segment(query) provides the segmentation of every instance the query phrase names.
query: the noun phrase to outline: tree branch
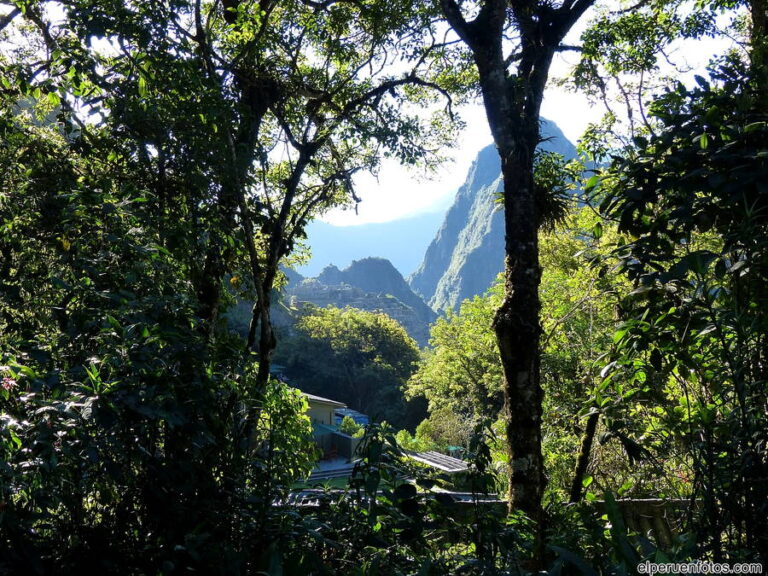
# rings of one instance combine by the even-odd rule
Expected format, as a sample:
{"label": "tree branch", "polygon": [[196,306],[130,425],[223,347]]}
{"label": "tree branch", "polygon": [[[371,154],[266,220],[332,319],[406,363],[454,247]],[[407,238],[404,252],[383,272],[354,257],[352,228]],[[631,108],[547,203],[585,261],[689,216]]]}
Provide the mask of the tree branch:
{"label": "tree branch", "polygon": [[21,13],[18,8],[14,8],[11,12],[1,17],[0,18],[0,33]]}
{"label": "tree branch", "polygon": [[579,53],[583,51],[583,46],[565,45],[561,44],[556,48],[556,52],[567,52],[565,51],[579,52]]}
{"label": "tree branch", "polygon": [[465,20],[457,3],[455,0],[440,0],[441,9],[449,24],[456,32],[463,41],[472,47],[472,43],[470,39],[470,31],[468,22]]}
{"label": "tree branch", "polygon": [[615,15],[621,15],[631,13],[641,8],[651,5],[653,0],[640,0],[633,5],[623,9],[612,11],[611,10],[610,14]]}
{"label": "tree branch", "polygon": [[299,0],[304,4],[319,11],[320,10],[324,10],[336,4],[341,3],[347,3],[362,9],[364,8],[364,4],[356,0],[325,0],[321,1],[311,0]]}

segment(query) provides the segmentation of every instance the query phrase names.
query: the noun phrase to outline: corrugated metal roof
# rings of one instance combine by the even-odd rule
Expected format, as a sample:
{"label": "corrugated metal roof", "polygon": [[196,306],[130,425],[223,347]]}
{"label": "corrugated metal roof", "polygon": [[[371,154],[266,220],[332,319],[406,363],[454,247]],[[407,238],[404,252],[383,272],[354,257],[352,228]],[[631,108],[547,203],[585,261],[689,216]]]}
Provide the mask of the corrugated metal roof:
{"label": "corrugated metal roof", "polygon": [[333,400],[304,392],[301,393],[311,402],[315,402],[329,405],[342,408],[346,408],[346,404]]}
{"label": "corrugated metal roof", "polygon": [[355,410],[347,408],[336,408],[334,411],[337,425],[339,425],[345,416],[351,417],[354,421],[356,423],[360,425],[367,426],[370,421],[369,416]]}
{"label": "corrugated metal roof", "polygon": [[411,451],[407,453],[409,457],[417,461],[447,472],[460,472],[468,470],[467,464],[462,460],[433,451],[416,453]]}

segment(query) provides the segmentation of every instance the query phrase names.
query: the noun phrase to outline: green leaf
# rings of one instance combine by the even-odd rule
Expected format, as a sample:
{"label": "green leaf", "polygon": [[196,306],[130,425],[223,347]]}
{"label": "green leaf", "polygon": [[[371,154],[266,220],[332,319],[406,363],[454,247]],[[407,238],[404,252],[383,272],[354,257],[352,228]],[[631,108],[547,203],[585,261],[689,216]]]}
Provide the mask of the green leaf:
{"label": "green leaf", "polygon": [[655,287],[648,285],[640,285],[631,291],[629,294],[633,296],[637,296],[646,294],[653,291]]}
{"label": "green leaf", "polygon": [[138,81],[138,92],[141,97],[146,97],[148,94],[148,89],[146,80],[143,74],[140,74]]}
{"label": "green leaf", "polygon": [[702,150],[706,150],[708,147],[709,140],[706,132],[703,132],[698,138],[699,143],[700,147]]}
{"label": "green leaf", "polygon": [[22,445],[22,441],[21,439],[12,427],[8,427],[7,429],[10,437],[14,445],[15,445],[16,449],[20,449]]}
{"label": "green leaf", "polygon": [[[702,88],[706,90],[709,90],[710,86],[710,84],[708,80],[702,76],[697,74],[694,77],[697,84]],[[687,88],[686,91],[687,93]]]}
{"label": "green leaf", "polygon": [[627,492],[634,486],[634,482],[630,479],[630,480],[625,481],[619,489],[618,492],[619,495],[622,496]]}
{"label": "green leaf", "polygon": [[627,335],[629,331],[627,328],[623,328],[616,331],[613,336],[613,341],[616,345],[617,344]]}
{"label": "green leaf", "polygon": [[766,129],[768,127],[768,123],[764,121],[756,122],[747,124],[744,128],[744,132],[747,133]]}

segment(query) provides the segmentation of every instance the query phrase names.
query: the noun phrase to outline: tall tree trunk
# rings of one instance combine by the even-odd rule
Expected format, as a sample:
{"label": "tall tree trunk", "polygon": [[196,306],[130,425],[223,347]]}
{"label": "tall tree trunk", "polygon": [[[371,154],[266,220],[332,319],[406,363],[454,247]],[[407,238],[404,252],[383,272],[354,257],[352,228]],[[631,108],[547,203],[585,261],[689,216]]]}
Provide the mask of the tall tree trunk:
{"label": "tall tree trunk", "polygon": [[204,262],[200,277],[197,280],[198,315],[202,321],[201,329],[209,342],[213,342],[219,317],[223,294],[223,283],[228,270],[228,260],[231,256],[226,240],[227,230],[232,230],[236,225],[236,209],[234,199],[225,186],[218,200],[217,213],[217,222],[208,229],[209,243],[205,251]]}
{"label": "tall tree trunk", "polygon": [[253,307],[247,342],[247,350],[252,350],[256,344],[256,334],[259,330],[258,347],[259,368],[257,374],[256,385],[262,391],[269,381],[271,366],[271,357],[277,343],[273,328],[271,316],[271,298],[273,287],[273,281],[267,282],[257,278],[257,299]]}
{"label": "tall tree trunk", "polygon": [[540,362],[539,343],[541,331],[539,320],[540,303],[538,291],[541,275],[538,259],[538,216],[534,197],[532,173],[533,163],[533,149],[528,147],[521,129],[512,142],[500,149],[504,187],[505,249],[505,297],[495,316],[493,325],[496,335],[504,373],[506,436],[510,466],[509,509],[522,511],[533,520],[536,527],[536,549],[539,553],[543,545],[544,522],[541,502],[545,485],[544,465],[541,446],[542,390],[540,383]]}
{"label": "tall tree trunk", "polygon": [[[764,413],[766,394],[760,390],[765,390],[764,386],[766,369],[765,362],[767,344],[763,344],[759,349],[764,360],[759,366],[747,379],[747,422],[742,433],[743,438],[741,454],[742,481],[744,486],[744,519],[747,548],[760,551],[763,561],[768,560],[768,525],[765,521],[766,497],[765,479],[768,474],[768,463],[765,458],[755,457],[761,451],[756,445],[765,438],[764,425],[756,414]],[[754,111],[756,119],[763,120],[768,113],[768,0],[750,0],[748,4],[752,23],[749,42],[750,71],[755,93]],[[752,300],[758,304],[758,310],[762,310],[759,304],[765,302],[765,285],[759,281],[755,287],[757,292]],[[755,271],[762,268],[764,278],[766,259],[764,258],[754,263]],[[756,326],[765,325],[765,315],[758,312]]]}
{"label": "tall tree trunk", "polygon": [[[568,32],[595,0],[569,0],[558,5],[540,0],[483,0],[473,20],[468,22],[457,0],[440,0],[441,8],[448,22],[470,50],[478,70],[481,91],[490,128],[501,158],[505,228],[505,298],[494,319],[494,323],[504,374],[506,436],[511,468],[509,495],[509,507],[523,512],[535,522],[534,570],[543,565],[544,517],[541,502],[545,486],[545,478],[541,446],[542,392],[540,381],[540,303],[538,291],[541,276],[538,248],[538,233],[540,222],[533,181],[534,153],[539,141],[540,109],[553,55]],[[519,35],[517,48],[505,58],[504,49],[508,36]]]}
{"label": "tall tree trunk", "polygon": [[572,503],[578,503],[582,497],[584,480],[596,432],[599,419],[599,412],[595,411],[589,415],[584,433],[582,439],[579,453],[577,457],[569,501]]}
{"label": "tall tree trunk", "polygon": [[540,382],[540,301],[538,292],[541,276],[538,247],[538,233],[540,217],[535,196],[533,176],[535,150],[539,140],[539,110],[542,95],[535,96],[536,90],[521,90],[507,76],[500,44],[488,44],[474,51],[480,76],[482,93],[489,124],[500,156],[504,190],[503,198],[505,229],[505,297],[493,321],[504,374],[505,430],[510,468],[509,511],[521,511],[533,521],[535,527],[534,568],[540,567],[543,555],[545,526],[542,499],[546,484],[541,444],[542,436],[541,426],[543,393]]}

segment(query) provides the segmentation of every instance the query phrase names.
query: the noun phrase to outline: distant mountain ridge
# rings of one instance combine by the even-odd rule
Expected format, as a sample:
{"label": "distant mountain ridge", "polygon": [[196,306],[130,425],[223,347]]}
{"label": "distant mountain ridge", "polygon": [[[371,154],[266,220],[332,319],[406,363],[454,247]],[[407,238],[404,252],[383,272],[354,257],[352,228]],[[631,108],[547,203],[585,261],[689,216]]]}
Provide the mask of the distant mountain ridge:
{"label": "distant mountain ridge", "polygon": [[[481,150],[469,171],[465,182],[457,192],[454,203],[449,209],[443,223],[429,247],[420,266],[408,279],[411,288],[427,302],[433,310],[456,309],[462,300],[484,293],[503,269],[504,255],[504,227],[503,216],[495,200],[502,186],[500,161],[496,148],[492,145]],[[542,124],[543,142],[539,148],[559,153],[568,159],[576,157],[576,149],[555,124],[545,120]]]}
{"label": "distant mountain ridge", "polygon": [[398,321],[421,346],[427,345],[429,334],[429,326],[438,316],[419,296],[415,294],[398,270],[387,259],[370,257],[355,261],[348,267],[342,270],[332,265],[327,267],[315,278],[305,278],[294,272],[289,273],[289,284],[284,290],[284,301],[292,308],[299,308],[307,302],[322,307],[330,305],[341,307],[348,306],[370,311],[381,311]]}
{"label": "distant mountain ridge", "polygon": [[[365,310],[385,312],[399,322],[422,347],[428,342],[430,324],[438,317],[436,312],[456,308],[462,300],[485,292],[503,267],[504,251],[504,230],[503,215],[496,200],[502,185],[499,155],[492,145],[479,152],[443,221],[426,250],[420,265],[407,281],[393,263],[382,257],[367,257],[355,259],[345,268],[327,264],[314,278],[306,278],[298,272],[286,270],[289,282],[284,291],[284,301],[291,309],[300,308],[305,302],[320,306],[354,307]],[[375,250],[379,253],[400,253],[404,245],[417,254],[424,239],[423,221],[434,223],[434,215],[423,216],[382,224],[372,224],[343,228],[321,223],[320,227],[332,240],[323,250],[328,251],[327,260],[333,262],[343,262],[351,253],[365,249]],[[562,154],[567,160],[576,156],[576,149],[553,123],[545,121],[542,127],[543,141],[541,148]],[[373,244],[355,247],[355,238],[366,238]],[[412,233],[418,236],[415,240],[408,237]]]}

